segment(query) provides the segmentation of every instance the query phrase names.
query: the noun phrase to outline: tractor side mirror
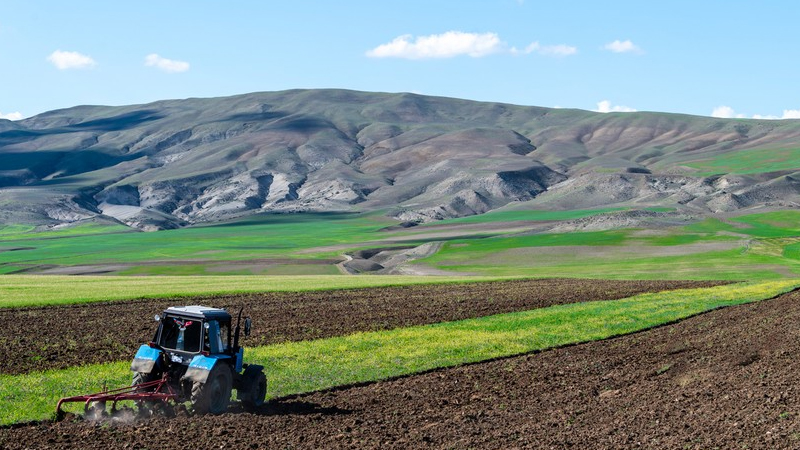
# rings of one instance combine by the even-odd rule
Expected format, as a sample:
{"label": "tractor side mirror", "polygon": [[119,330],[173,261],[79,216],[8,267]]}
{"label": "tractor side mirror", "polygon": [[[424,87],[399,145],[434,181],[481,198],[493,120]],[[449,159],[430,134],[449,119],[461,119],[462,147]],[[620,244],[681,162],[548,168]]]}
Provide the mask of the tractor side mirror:
{"label": "tractor side mirror", "polygon": [[249,336],[251,331],[252,322],[250,318],[248,316],[245,320],[244,325],[244,333],[245,337]]}
{"label": "tractor side mirror", "polygon": [[160,314],[156,314],[154,317],[154,319],[156,322],[160,322],[161,320],[161,316]]}

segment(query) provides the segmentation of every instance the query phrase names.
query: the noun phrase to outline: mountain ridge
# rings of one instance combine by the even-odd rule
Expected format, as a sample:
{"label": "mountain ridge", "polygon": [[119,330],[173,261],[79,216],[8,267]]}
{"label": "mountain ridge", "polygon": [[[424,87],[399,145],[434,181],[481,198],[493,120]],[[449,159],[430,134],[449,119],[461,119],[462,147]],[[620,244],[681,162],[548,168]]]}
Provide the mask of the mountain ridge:
{"label": "mountain ridge", "polygon": [[[567,209],[614,206],[671,207],[683,214],[704,215],[767,207],[795,207],[800,204],[800,162],[800,122],[709,118],[679,114],[644,112],[603,114],[571,109],[556,109],[408,94],[374,93],[334,89],[295,90],[202,99],[164,100],[142,105],[114,106],[86,105],[50,111],[17,122],[0,121],[0,221],[53,227],[86,220],[115,220],[143,230],[168,229],[264,212],[335,211],[383,211],[400,221],[420,222],[484,213],[512,203],[543,209]],[[762,162],[769,171],[757,169]]]}

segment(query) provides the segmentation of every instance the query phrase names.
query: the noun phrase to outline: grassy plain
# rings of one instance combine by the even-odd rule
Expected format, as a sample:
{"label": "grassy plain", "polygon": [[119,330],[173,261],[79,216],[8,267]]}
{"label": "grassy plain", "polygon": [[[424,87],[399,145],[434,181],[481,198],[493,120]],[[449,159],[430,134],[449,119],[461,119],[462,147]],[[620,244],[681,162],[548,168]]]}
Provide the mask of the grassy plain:
{"label": "grassy plain", "polygon": [[[166,262],[153,270],[168,274],[170,269],[180,265],[200,266],[218,261],[274,258],[313,259],[338,257],[340,253],[323,251],[305,255],[298,250],[345,244],[356,245],[360,242],[373,239],[378,230],[394,222],[377,214],[304,214],[275,214],[249,218],[233,222],[148,233],[138,232],[111,234],[99,228],[96,233],[54,237],[51,232],[40,234],[27,232],[14,234],[8,233],[0,244],[0,273],[7,273],[33,265],[63,265]],[[170,267],[169,261],[184,261]]]}
{"label": "grassy plain", "polygon": [[[725,219],[712,218],[686,225],[648,229],[620,228],[611,230],[561,233],[541,232],[541,223],[585,218],[616,212],[618,208],[574,211],[532,211],[516,206],[481,215],[449,220],[408,228],[386,228],[396,223],[379,214],[286,214],[257,216],[233,222],[150,233],[122,232],[117,228],[89,227],[38,234],[22,227],[0,228],[0,275],[40,269],[90,265],[121,275],[235,275],[334,275],[339,272],[334,262],[343,260],[342,254],[359,249],[440,242],[444,244],[436,254],[411,264],[420,272],[440,271],[485,276],[574,277],[641,279],[671,278],[752,280],[799,276],[800,211],[789,210],[742,215]],[[218,279],[208,279],[208,289],[217,292]]]}
{"label": "grassy plain", "polygon": [[561,276],[616,279],[704,279],[745,280],[773,279],[800,275],[800,261],[797,250],[800,246],[800,211],[788,210],[746,215],[725,220],[710,218],[694,224],[646,232],[636,229],[619,229],[606,231],[488,237],[484,239],[456,239],[446,242],[438,253],[418,262],[438,269],[486,275],[527,275],[541,277]]}
{"label": "grassy plain", "polygon": [[778,148],[776,149],[758,149],[738,150],[734,152],[723,153],[713,158],[685,163],[685,165],[700,170],[699,176],[708,176],[716,174],[745,174],[764,173],[782,170],[797,170],[800,159],[800,148]]}
{"label": "grassy plain", "polygon": [[[716,308],[771,298],[800,286],[800,280],[753,283],[645,294],[614,301],[576,303],[516,313],[377,332],[361,333],[335,338],[281,344],[249,349],[246,359],[266,366],[269,398],[354,383],[373,381],[427,370],[519,354],[575,343],[601,339],[645,329]],[[123,386],[130,382],[129,362],[121,362],[12,376],[0,375],[0,425],[51,417],[58,398],[101,390],[103,386]]]}
{"label": "grassy plain", "polygon": [[490,281],[501,277],[398,276],[366,276],[362,277],[346,276],[284,276],[268,277],[246,276],[172,276],[150,277],[102,276],[59,276],[7,275],[0,278],[0,308],[70,304],[98,301],[123,300],[137,298],[154,298],[251,292],[304,291],[437,283]]}
{"label": "grassy plain", "polygon": [[605,213],[625,210],[626,208],[609,208],[581,210],[550,211],[517,209],[512,206],[507,206],[501,209],[482,214],[438,221],[422,225],[423,227],[428,226],[436,226],[458,224],[468,224],[516,221],[560,221],[577,219]]}
{"label": "grassy plain", "polygon": [[122,225],[117,225],[97,223],[87,223],[71,227],[68,227],[46,231],[39,231],[33,226],[8,224],[0,225],[0,241],[9,240],[19,240],[28,237],[39,239],[88,235],[104,233],[113,233],[132,232],[133,230],[126,226]]}

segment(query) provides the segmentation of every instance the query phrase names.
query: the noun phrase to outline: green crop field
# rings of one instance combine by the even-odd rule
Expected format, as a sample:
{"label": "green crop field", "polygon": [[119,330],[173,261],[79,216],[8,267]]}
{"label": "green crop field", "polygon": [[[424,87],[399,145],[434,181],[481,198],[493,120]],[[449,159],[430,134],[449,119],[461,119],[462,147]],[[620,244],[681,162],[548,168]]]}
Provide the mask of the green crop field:
{"label": "green crop field", "polygon": [[610,208],[586,210],[551,211],[514,209],[513,207],[508,207],[498,210],[488,212],[484,214],[451,219],[447,219],[421,225],[424,226],[435,226],[456,224],[481,223],[516,221],[559,221],[570,220],[594,216],[599,214],[625,210],[630,208]]}
{"label": "green crop field", "polygon": [[706,176],[717,174],[748,174],[763,173],[784,170],[797,170],[800,159],[800,148],[781,148],[777,149],[761,149],[739,150],[735,152],[725,153],[710,159],[691,162],[684,164],[700,171],[699,175]]}
{"label": "green crop field", "polygon": [[323,290],[456,282],[474,282],[495,280],[501,277],[398,276],[285,276],[267,277],[245,276],[166,276],[162,277],[88,276],[61,276],[7,275],[0,278],[0,308],[55,305],[141,298],[160,298],[249,292],[300,291]]}
{"label": "green crop field", "polygon": [[525,275],[541,277],[567,276],[572,277],[625,279],[652,279],[657,278],[747,280],[770,279],[800,275],[800,263],[795,255],[800,236],[800,211],[789,210],[746,215],[725,221],[712,218],[687,226],[666,228],[657,232],[640,233],[635,229],[621,229],[606,231],[488,237],[484,239],[456,239],[446,242],[438,253],[416,263],[429,265],[441,270],[487,275]]}
{"label": "green crop field", "polygon": [[[198,258],[206,260],[236,260],[256,258],[283,258],[290,252],[294,258],[306,258],[336,256],[336,252],[322,252],[307,256],[299,255],[296,251],[309,248],[343,244],[353,244],[369,238],[374,232],[392,223],[387,219],[377,215],[335,214],[278,214],[207,226],[201,226],[147,233],[137,232],[117,234],[109,234],[101,227],[97,233],[87,234],[76,232],[76,236],[66,236],[61,239],[47,239],[52,233],[34,234],[26,233],[14,235],[6,233],[4,242],[0,242],[0,262],[6,265],[33,264],[64,264],[68,265]],[[18,251],[1,251],[9,248],[24,248]]]}
{"label": "green crop field", "polygon": [[22,225],[0,225],[0,242],[7,240],[19,240],[28,237],[38,239],[47,239],[99,234],[135,232],[132,229],[123,225],[114,225],[95,223],[86,223],[64,228],[46,231],[37,231],[35,227]]}
{"label": "green crop field", "polygon": [[[379,215],[339,214],[277,214],[254,217],[234,222],[155,232],[119,232],[120,228],[93,227],[85,226],[73,231],[34,233],[24,227],[9,227],[4,234],[0,234],[0,274],[7,274],[38,266],[108,265],[118,263],[135,265],[116,272],[127,275],[211,275],[218,274],[241,275],[258,274],[281,275],[327,275],[339,272],[332,264],[307,264],[311,260],[341,258],[341,251],[324,249],[328,247],[347,245],[355,247],[361,242],[372,239],[380,229],[395,223]],[[265,260],[276,259],[279,263],[260,270],[244,266],[231,267],[225,264],[230,261]]]}
{"label": "green crop field", "polygon": [[[373,381],[434,369],[518,354],[574,343],[602,339],[652,327],[716,308],[771,298],[800,286],[797,280],[753,283],[643,294],[621,300],[577,303],[473,319],[309,341],[280,344],[249,349],[248,360],[265,366],[269,382],[268,396],[276,397],[354,383]],[[0,374],[0,425],[51,418],[58,398],[101,390],[105,386],[112,387],[128,385],[131,377],[128,361],[11,376]]]}
{"label": "green crop field", "polygon": [[[131,232],[116,226],[99,225],[37,233],[28,227],[12,226],[0,227],[0,275],[76,266],[91,266],[97,271],[123,275],[230,276],[267,275],[334,276],[341,272],[335,264],[344,260],[343,254],[357,250],[439,242],[444,245],[434,254],[410,264],[419,273],[451,273],[457,276],[599,277],[604,278],[685,278],[751,280],[790,277],[800,274],[796,248],[800,234],[800,211],[790,210],[743,215],[726,219],[710,218],[686,225],[651,229],[621,228],[603,231],[549,233],[529,230],[543,222],[570,220],[617,212],[617,208],[573,211],[536,211],[512,209],[414,227],[386,229],[396,223],[379,214],[292,214],[264,215],[226,223],[149,233]],[[207,289],[213,292],[221,280],[209,279]],[[664,212],[669,208],[648,208]]]}

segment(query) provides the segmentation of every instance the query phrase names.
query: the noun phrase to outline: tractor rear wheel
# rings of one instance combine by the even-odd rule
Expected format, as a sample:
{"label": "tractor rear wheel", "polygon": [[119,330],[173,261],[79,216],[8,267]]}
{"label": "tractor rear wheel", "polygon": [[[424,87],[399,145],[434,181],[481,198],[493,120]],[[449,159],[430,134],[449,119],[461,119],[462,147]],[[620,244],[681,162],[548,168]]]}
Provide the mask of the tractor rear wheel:
{"label": "tractor rear wheel", "polygon": [[220,414],[226,411],[231,397],[232,383],[232,375],[230,367],[224,363],[217,363],[210,372],[205,383],[194,382],[192,386],[191,401],[195,412],[201,414]]}
{"label": "tractor rear wheel", "polygon": [[[132,384],[134,386],[154,381],[160,378],[160,374],[153,372],[150,373],[134,372]],[[143,417],[150,416],[152,413],[153,408],[157,402],[150,400],[140,400],[134,402],[138,411],[138,414]],[[155,388],[147,388],[138,392],[152,392]]]}
{"label": "tractor rear wheel", "polygon": [[132,381],[132,385],[134,386],[154,381],[158,379],[158,375],[154,373],[150,373],[134,372]]}
{"label": "tractor rear wheel", "polygon": [[246,380],[246,384],[247,394],[243,400],[244,407],[248,410],[256,410],[264,404],[266,393],[266,377],[264,373],[259,370],[255,375]]}

